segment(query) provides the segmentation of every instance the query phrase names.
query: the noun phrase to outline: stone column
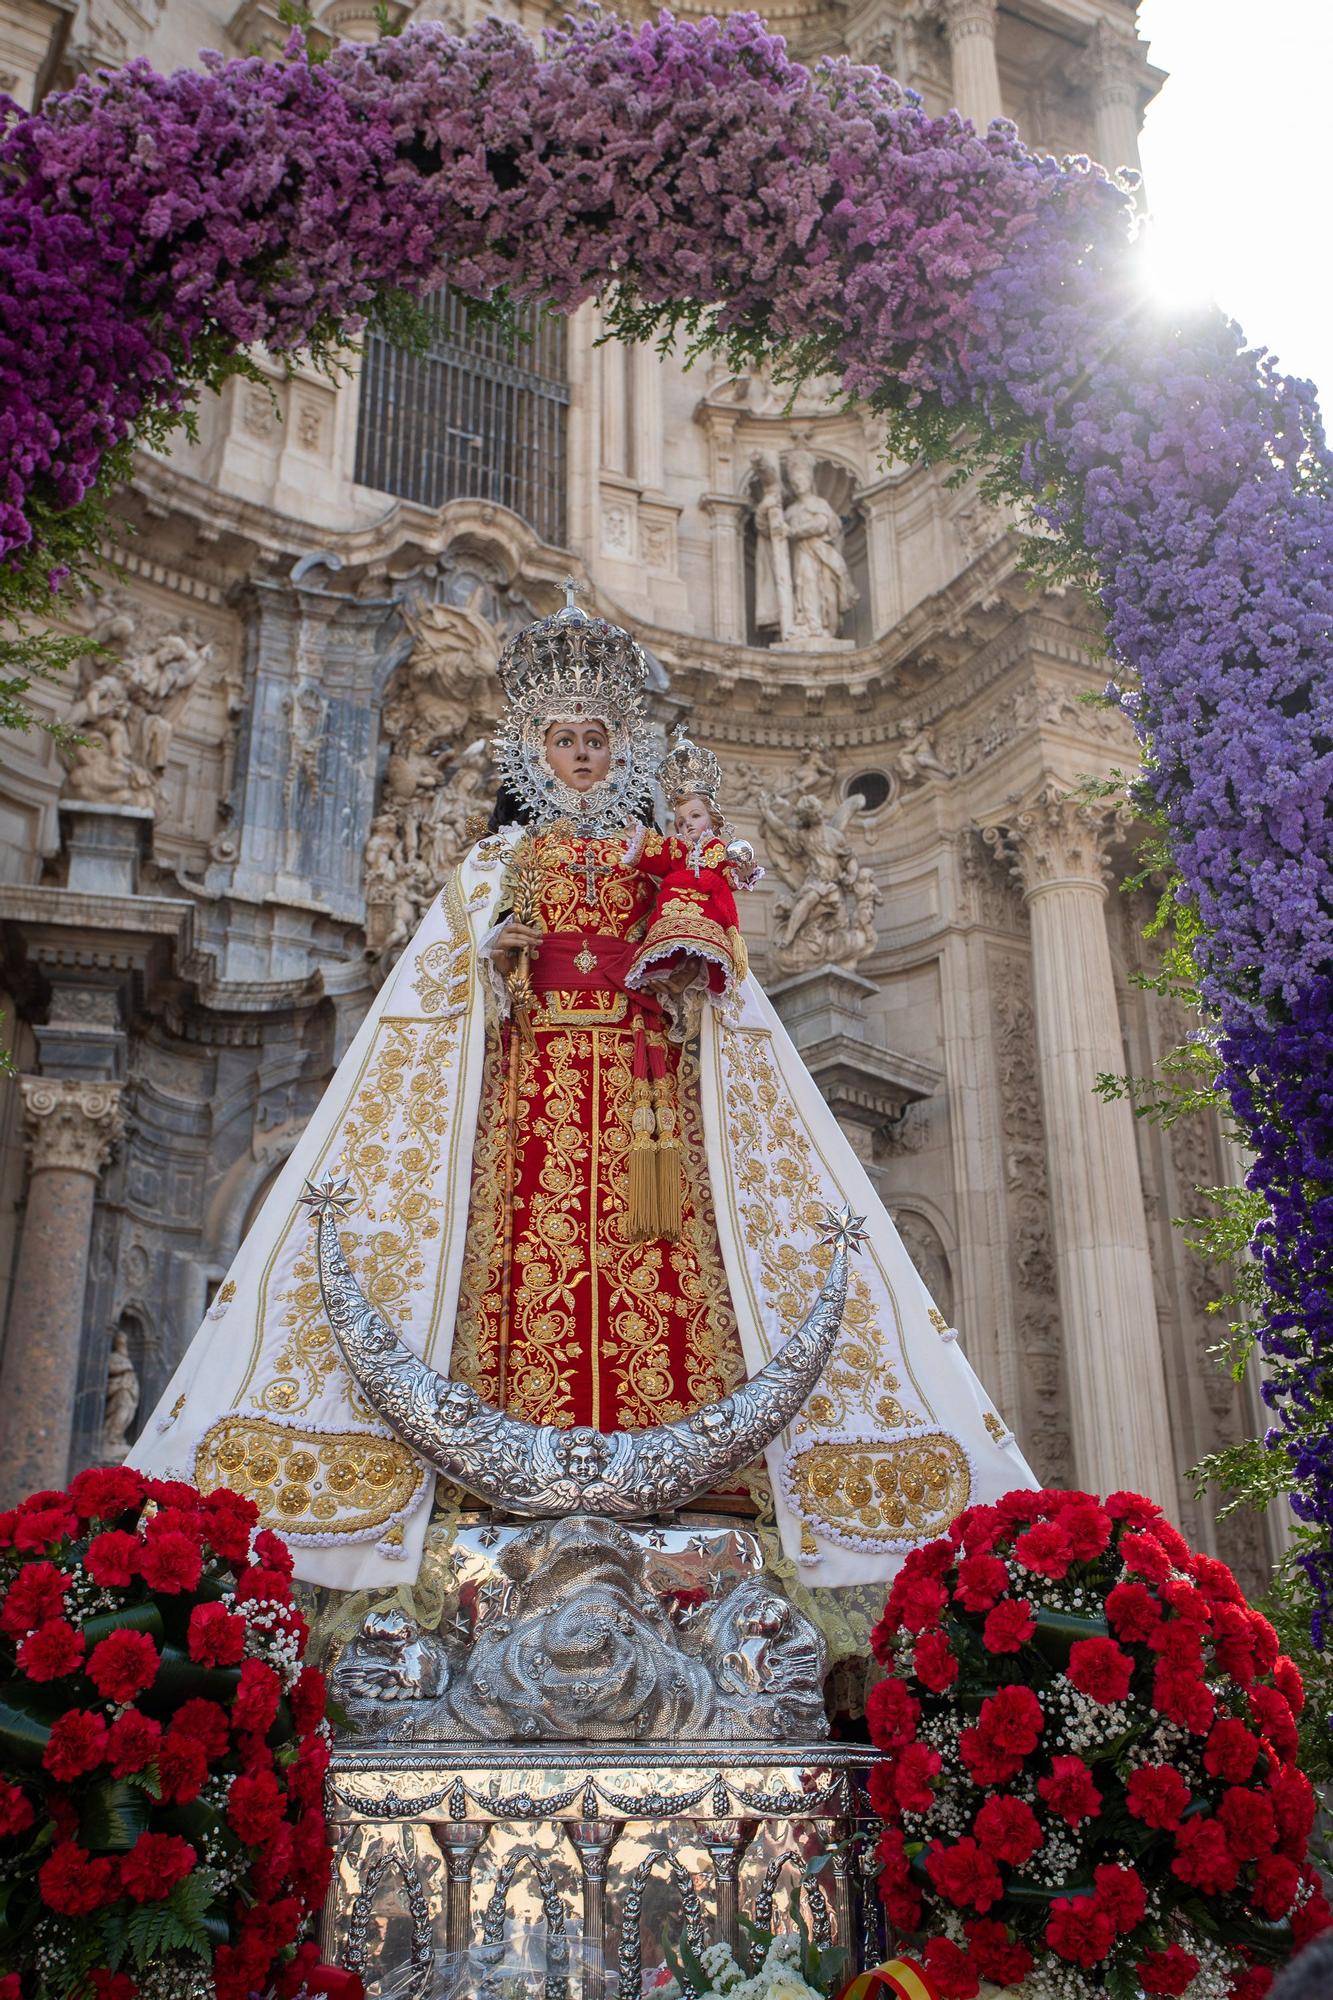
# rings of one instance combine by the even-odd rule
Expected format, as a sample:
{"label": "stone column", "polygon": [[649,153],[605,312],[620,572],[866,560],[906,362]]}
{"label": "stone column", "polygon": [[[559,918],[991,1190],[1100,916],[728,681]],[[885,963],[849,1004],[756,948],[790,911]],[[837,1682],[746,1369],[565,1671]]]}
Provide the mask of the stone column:
{"label": "stone column", "polygon": [[1076,1478],[1099,1494],[1126,1487],[1156,1498],[1174,1517],[1178,1509],[1176,1467],[1132,1112],[1127,1101],[1104,1103],[1093,1094],[1097,1074],[1123,1072],[1122,1038],[1105,917],[1107,812],[1049,790],[984,837],[1009,856],[1030,909],[1034,1014],[1055,1252],[1069,1383]]}
{"label": "stone column", "polygon": [[719,641],[736,642],[745,640],[745,592],[743,568],[743,537],[747,508],[744,501],[713,494],[702,498],[701,508],[709,520],[712,533],[713,633]]}
{"label": "stone column", "polygon": [[1139,171],[1139,101],[1142,84],[1142,43],[1118,31],[1106,20],[1097,21],[1078,67],[1080,80],[1088,86],[1094,115],[1096,156],[1112,172],[1124,166]]}
{"label": "stone column", "polygon": [[944,0],[944,12],[951,50],[954,98],[957,107],[983,135],[993,119],[1003,116],[996,50],[997,0]]}
{"label": "stone column", "polygon": [[16,1266],[8,1328],[0,1369],[0,1505],[9,1506],[31,1491],[63,1486],[67,1480],[82,1337],[96,1181],[123,1129],[122,1085],[21,1076],[19,1080],[30,1163],[26,1210]]}

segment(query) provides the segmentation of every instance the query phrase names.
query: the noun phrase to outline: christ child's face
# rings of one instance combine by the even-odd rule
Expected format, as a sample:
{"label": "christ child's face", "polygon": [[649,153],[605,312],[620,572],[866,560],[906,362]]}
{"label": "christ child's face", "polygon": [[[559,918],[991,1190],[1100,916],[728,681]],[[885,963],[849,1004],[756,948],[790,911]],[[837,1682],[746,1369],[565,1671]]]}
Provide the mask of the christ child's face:
{"label": "christ child's face", "polygon": [[674,821],[676,833],[679,838],[692,844],[716,831],[713,813],[707,802],[701,796],[695,795],[678,800],[674,807]]}
{"label": "christ child's face", "polygon": [[553,723],[545,734],[545,754],[549,766],[559,780],[577,793],[585,793],[608,776],[611,763],[611,746],[609,732],[603,722],[591,720]]}

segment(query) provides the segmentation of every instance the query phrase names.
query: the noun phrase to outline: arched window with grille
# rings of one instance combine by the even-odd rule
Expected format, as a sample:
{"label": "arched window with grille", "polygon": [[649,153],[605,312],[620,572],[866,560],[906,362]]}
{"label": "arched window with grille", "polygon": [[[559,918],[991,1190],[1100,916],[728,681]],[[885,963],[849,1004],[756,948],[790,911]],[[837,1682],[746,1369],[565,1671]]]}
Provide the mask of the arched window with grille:
{"label": "arched window with grille", "polygon": [[464,300],[444,289],[424,302],[431,329],[426,352],[410,352],[378,334],[368,337],[361,381],[355,476],[360,484],[434,508],[461,496],[489,500],[509,508],[527,522],[544,542],[563,547],[566,537],[567,332],[565,319],[529,304],[516,308],[517,339],[498,326],[468,322]]}

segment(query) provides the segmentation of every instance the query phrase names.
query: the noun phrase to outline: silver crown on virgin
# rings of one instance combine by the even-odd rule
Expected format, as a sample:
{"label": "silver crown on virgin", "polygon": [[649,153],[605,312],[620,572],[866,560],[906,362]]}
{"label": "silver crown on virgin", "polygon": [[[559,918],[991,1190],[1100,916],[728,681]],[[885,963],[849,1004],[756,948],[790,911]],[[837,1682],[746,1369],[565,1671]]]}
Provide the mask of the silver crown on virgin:
{"label": "silver crown on virgin", "polygon": [[[630,633],[606,620],[589,616],[575,603],[573,580],[566,580],[566,603],[556,612],[518,631],[501,654],[497,670],[507,698],[507,710],[491,746],[496,764],[509,788],[542,818],[572,813],[581,821],[611,824],[633,812],[645,810],[651,798],[652,750],[644,713],[644,697],[651,673],[646,654]],[[611,738],[611,767],[607,777],[589,793],[573,794],[555,778],[545,757],[545,733],[554,722],[602,721]]]}
{"label": "silver crown on virgin", "polygon": [[677,726],[672,747],[659,767],[658,777],[668,801],[672,803],[690,796],[702,796],[712,807],[717,808],[723,775],[719,759],[710,751],[698,746],[689,738],[682,724]]}

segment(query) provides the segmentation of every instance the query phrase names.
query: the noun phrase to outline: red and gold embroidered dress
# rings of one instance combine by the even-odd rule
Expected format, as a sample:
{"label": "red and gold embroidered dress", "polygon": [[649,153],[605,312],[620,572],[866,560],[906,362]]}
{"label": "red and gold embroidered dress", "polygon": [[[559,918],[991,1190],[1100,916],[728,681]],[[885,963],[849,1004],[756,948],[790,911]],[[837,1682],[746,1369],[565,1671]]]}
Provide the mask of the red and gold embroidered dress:
{"label": "red and gold embroidered dress", "polygon": [[[697,1088],[653,983],[687,965],[718,994],[744,974],[744,954],[721,841],[692,857],[683,842],[649,831],[612,838],[583,838],[566,821],[530,837],[545,942],[532,963],[527,1031],[512,1018],[492,1025],[488,1040],[452,1370],[486,1397],[534,1423],[635,1429],[667,1422],[720,1397],[745,1373],[735,1316],[730,1305],[707,1174]],[[631,1189],[638,1109],[639,1147],[652,1146],[657,1179],[679,1176],[679,1230],[641,1240],[633,1224]],[[512,1143],[506,1096],[515,1057],[518,1084]],[[506,1276],[505,1202],[510,1189],[514,1216]]]}

